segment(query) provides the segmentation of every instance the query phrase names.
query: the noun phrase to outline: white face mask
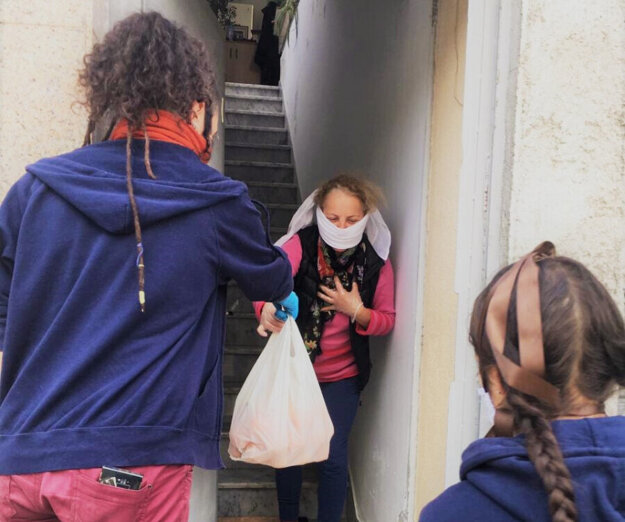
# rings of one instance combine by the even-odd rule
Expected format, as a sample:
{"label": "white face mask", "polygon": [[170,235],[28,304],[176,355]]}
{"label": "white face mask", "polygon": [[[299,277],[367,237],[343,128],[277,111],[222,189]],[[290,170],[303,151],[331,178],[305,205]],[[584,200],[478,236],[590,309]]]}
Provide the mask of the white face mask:
{"label": "white face mask", "polygon": [[480,409],[480,417],[486,422],[492,424],[494,421],[496,410],[488,393],[482,386],[478,390],[478,394],[480,401],[481,408]]}
{"label": "white face mask", "polygon": [[317,206],[316,213],[317,223],[320,235],[325,243],[335,249],[344,250],[351,248],[357,245],[361,242],[368,221],[369,215],[365,215],[360,221],[346,228],[340,228],[334,225],[323,213],[321,209]]}

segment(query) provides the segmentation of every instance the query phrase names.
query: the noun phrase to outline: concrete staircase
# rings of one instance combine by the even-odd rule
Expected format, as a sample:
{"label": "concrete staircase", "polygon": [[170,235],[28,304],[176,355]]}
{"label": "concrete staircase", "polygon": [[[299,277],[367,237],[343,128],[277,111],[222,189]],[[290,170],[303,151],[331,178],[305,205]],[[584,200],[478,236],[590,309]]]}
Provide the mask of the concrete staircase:
{"label": "concrete staircase", "polygon": [[[299,205],[300,197],[295,175],[279,87],[272,87],[242,84],[226,84],[225,125],[225,175],[246,182],[252,198],[261,201],[269,210],[271,218],[271,236],[274,241],[285,233],[292,215]],[[218,485],[218,513],[221,520],[230,522],[257,521],[269,522],[277,519],[278,511],[273,469],[267,467],[235,462],[229,459],[227,451],[229,426],[235,400],[241,386],[267,341],[256,334],[257,323],[251,304],[233,282],[228,289],[226,342],[224,364],[224,424],[221,443],[222,457],[227,468],[219,472]],[[314,468],[306,469],[302,495],[301,512],[312,520],[316,517],[316,482]]]}
{"label": "concrete staircase", "polygon": [[[291,218],[301,201],[293,164],[280,88],[255,85],[226,83],[225,121],[225,175],[247,183],[251,197],[263,203],[269,209],[271,224],[270,234],[273,241],[285,233]],[[230,422],[237,393],[267,341],[256,334],[257,321],[251,304],[233,282],[228,289],[226,342],[224,364],[224,424],[221,440],[221,455],[227,469],[220,470],[218,480],[218,513],[220,522],[278,522],[278,509],[273,468],[232,461],[227,453]],[[300,514],[313,522],[317,515],[317,491],[316,469],[313,465],[305,467],[300,507]],[[355,521],[353,502],[349,497],[346,510],[347,521]]]}

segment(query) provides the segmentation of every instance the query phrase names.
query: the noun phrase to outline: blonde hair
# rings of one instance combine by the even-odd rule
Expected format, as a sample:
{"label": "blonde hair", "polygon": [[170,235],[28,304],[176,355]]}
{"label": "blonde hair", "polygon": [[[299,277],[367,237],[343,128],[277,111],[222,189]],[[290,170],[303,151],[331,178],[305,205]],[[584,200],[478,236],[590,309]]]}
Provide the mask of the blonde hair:
{"label": "blonde hair", "polygon": [[364,213],[366,214],[378,208],[384,201],[384,197],[381,188],[369,181],[351,174],[342,173],[326,181],[320,185],[313,201],[318,207],[323,208],[323,203],[327,195],[334,189],[341,189],[345,190],[359,199],[362,204]]}

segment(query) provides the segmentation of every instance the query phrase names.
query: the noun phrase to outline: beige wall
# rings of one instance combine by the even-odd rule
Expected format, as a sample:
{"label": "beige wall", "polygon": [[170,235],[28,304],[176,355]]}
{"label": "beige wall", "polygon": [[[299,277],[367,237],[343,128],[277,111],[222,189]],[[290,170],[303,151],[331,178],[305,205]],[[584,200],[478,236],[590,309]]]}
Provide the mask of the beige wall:
{"label": "beige wall", "polygon": [[[517,52],[508,68],[501,69],[497,84],[512,84],[512,95],[502,94],[498,102],[511,103],[502,126],[508,153],[496,184],[504,187],[501,228],[492,234],[500,234],[504,260],[515,260],[545,238],[554,241],[561,253],[582,260],[603,280],[623,311],[625,280],[625,85],[625,0],[588,1],[576,0],[522,0],[513,4],[521,13],[513,32],[502,37],[521,40],[507,45]],[[454,287],[458,209],[458,176],[462,162],[460,129],[463,114],[462,77],[465,55],[466,21],[456,9],[460,0],[438,1],[428,200],[424,316],[420,377],[416,498],[417,514],[424,504],[443,490],[445,483],[445,461],[449,459],[449,386],[454,376],[454,345],[467,331],[456,331],[457,297]],[[499,39],[499,50],[493,54],[507,52]],[[500,30],[506,30],[504,17],[500,18]],[[616,412],[616,401],[611,402],[611,412]],[[482,45],[498,45],[485,39]]]}
{"label": "beige wall", "polygon": [[456,341],[457,297],[454,286],[460,169],[462,165],[462,122],[467,0],[439,0],[434,55],[434,77],[426,227],[427,232],[426,247],[424,310],[419,391],[416,493],[416,514],[420,512],[423,505],[440,493],[445,486],[445,472],[449,391],[454,375],[454,354]]}
{"label": "beige wall", "polygon": [[560,253],[583,261],[606,285],[623,311],[625,279],[625,0],[525,0],[523,4],[514,139],[514,154],[511,176],[510,215],[507,233],[509,240],[509,260],[515,259],[544,239],[552,239]]}
{"label": "beige wall", "polygon": [[[82,95],[76,81],[83,57],[92,47],[95,34],[102,36],[118,18],[141,8],[140,2],[124,2],[124,8],[116,0],[31,0],[27,2],[15,0],[0,0],[0,201],[9,188],[23,173],[26,165],[43,157],[66,152],[81,146],[86,128],[87,113],[78,102]],[[146,9],[155,9],[184,25],[197,37],[201,38],[215,57],[215,73],[219,82],[223,84],[223,50],[222,35],[205,0],[189,0],[182,9],[174,2],[153,0]],[[223,139],[221,129],[210,165],[221,170],[223,166]]]}
{"label": "beige wall", "polygon": [[561,253],[573,256],[586,263],[610,289],[622,308],[625,280],[625,0],[549,0],[525,0],[523,10],[517,97],[515,139],[509,231],[509,257],[514,259],[545,238],[553,240]]}
{"label": "beige wall", "polygon": [[80,146],[86,129],[86,112],[74,102],[78,99],[77,74],[83,56],[92,46],[92,2],[83,0],[65,0],[59,9],[59,2],[47,0],[1,0],[0,5],[0,199],[4,196],[11,184],[23,174],[25,165],[42,157],[57,154]]}
{"label": "beige wall", "polygon": [[[15,0],[0,0],[0,201],[16,180],[24,174],[26,165],[43,157],[54,155],[80,146],[84,137],[87,117],[83,108],[75,103],[78,98],[77,74],[83,56],[92,46],[92,19],[91,2],[83,0],[66,0],[61,10],[58,3],[47,0],[34,0],[26,2]],[[0,352],[0,368],[3,356]]]}

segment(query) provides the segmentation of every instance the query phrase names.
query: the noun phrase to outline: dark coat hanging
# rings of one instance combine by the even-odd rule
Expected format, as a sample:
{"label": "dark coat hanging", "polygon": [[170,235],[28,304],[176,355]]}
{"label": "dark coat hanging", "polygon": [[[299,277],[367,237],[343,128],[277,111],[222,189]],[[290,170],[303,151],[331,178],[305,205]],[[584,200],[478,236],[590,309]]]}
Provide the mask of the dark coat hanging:
{"label": "dark coat hanging", "polygon": [[262,9],[263,15],[263,19],[260,37],[257,47],[254,60],[261,70],[261,84],[268,85],[278,85],[280,78],[280,65],[279,42],[278,37],[274,35],[274,23],[277,6],[277,2],[271,1]]}

